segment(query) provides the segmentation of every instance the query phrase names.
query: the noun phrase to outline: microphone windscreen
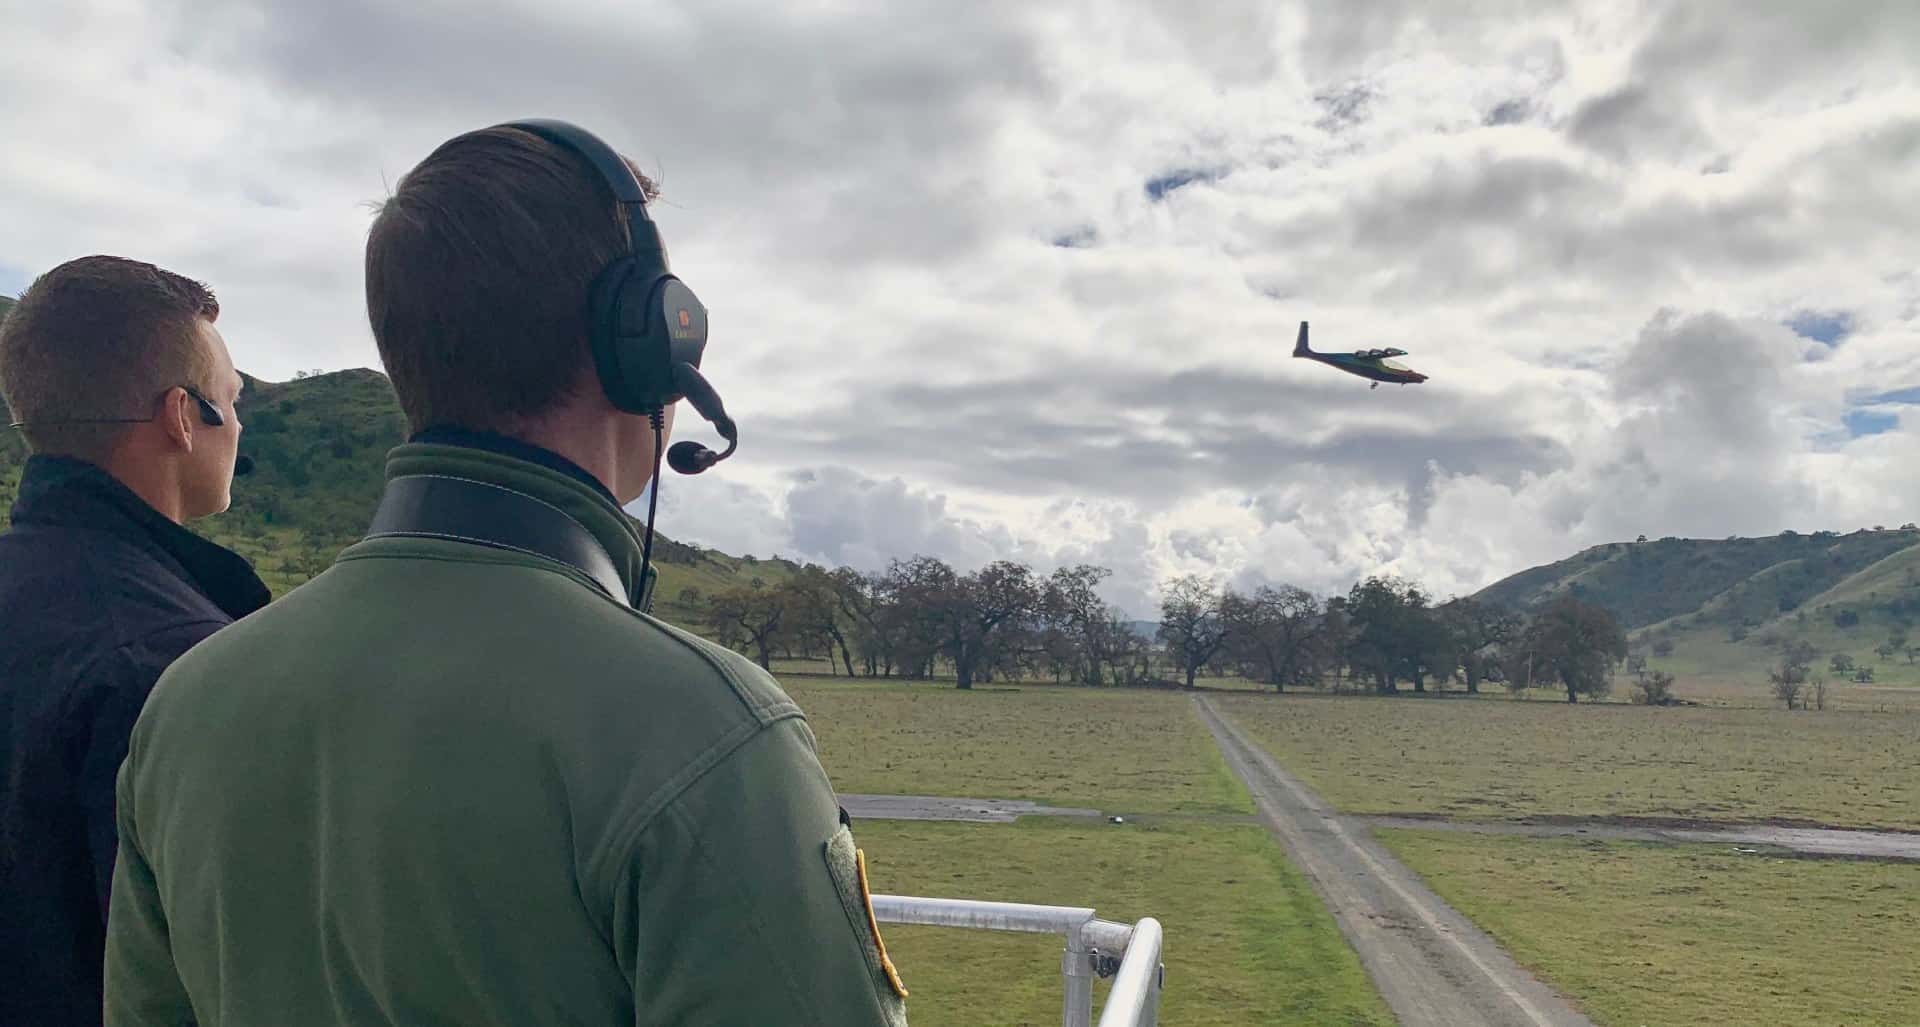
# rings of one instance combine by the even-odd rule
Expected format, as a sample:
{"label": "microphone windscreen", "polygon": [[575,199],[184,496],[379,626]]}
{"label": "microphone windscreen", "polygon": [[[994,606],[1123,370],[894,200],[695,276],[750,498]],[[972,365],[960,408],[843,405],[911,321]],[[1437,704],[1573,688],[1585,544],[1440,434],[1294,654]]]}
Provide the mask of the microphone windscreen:
{"label": "microphone windscreen", "polygon": [[233,471],[234,477],[244,477],[251,474],[255,466],[253,458],[242,453],[236,459]]}
{"label": "microphone windscreen", "polygon": [[670,446],[667,455],[667,463],[677,472],[684,475],[691,475],[700,473],[711,466],[711,460],[705,458],[712,452],[699,443],[691,441],[683,441]]}

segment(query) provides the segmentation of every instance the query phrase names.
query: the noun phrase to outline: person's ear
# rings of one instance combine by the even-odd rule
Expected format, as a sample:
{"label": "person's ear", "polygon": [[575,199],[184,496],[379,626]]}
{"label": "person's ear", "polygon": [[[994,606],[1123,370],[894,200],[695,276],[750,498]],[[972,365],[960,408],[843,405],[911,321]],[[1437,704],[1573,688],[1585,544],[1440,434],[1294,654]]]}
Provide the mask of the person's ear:
{"label": "person's ear", "polygon": [[174,387],[167,392],[162,400],[160,419],[164,430],[176,446],[189,454],[193,450],[194,430],[199,421],[197,404],[184,388]]}

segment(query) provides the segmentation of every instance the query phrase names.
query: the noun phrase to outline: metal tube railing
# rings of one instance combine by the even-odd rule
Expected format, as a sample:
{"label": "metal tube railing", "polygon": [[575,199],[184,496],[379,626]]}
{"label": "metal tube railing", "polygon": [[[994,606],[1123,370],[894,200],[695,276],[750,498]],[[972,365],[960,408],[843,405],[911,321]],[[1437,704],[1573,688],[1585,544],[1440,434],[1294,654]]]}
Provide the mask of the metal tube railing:
{"label": "metal tube railing", "polygon": [[1097,919],[1092,908],[938,898],[872,895],[875,916],[881,922],[1017,932],[1062,934],[1067,939],[1062,959],[1064,1027],[1092,1027],[1092,978],[1119,975],[1104,1007],[1098,1027],[1152,1027],[1156,1023],[1158,1000],[1165,976],[1161,962],[1162,932],[1158,922],[1149,917],[1132,926]]}
{"label": "metal tube railing", "polygon": [[1163,929],[1155,918],[1144,918],[1133,926],[1131,939],[1119,966],[1102,1012],[1099,1027],[1155,1027],[1157,1022],[1158,1000],[1163,983],[1164,969],[1160,961]]}

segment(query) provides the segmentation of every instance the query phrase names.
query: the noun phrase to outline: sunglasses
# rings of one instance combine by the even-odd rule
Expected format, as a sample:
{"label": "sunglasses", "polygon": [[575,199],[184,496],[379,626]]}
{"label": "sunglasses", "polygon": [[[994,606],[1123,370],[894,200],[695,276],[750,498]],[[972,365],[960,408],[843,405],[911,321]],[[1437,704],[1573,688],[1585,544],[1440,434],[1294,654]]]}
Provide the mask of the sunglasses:
{"label": "sunglasses", "polygon": [[[131,423],[149,422],[150,417],[137,418],[85,418],[44,420],[32,422],[17,421],[10,424],[10,428],[19,429],[31,426],[66,424]],[[184,385],[180,387],[198,404],[201,422],[210,427],[219,427],[225,424],[226,419],[222,411],[192,387]]]}

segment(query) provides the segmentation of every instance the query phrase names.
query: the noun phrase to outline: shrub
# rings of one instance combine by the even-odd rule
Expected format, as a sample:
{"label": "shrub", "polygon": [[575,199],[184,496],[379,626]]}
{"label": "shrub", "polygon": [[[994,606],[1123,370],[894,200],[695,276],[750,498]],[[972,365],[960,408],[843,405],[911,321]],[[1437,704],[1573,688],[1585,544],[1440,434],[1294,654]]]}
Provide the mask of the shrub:
{"label": "shrub", "polygon": [[1652,671],[1637,678],[1631,689],[1631,700],[1639,705],[1664,706],[1673,703],[1672,690],[1674,679],[1672,675],[1663,671]]}

